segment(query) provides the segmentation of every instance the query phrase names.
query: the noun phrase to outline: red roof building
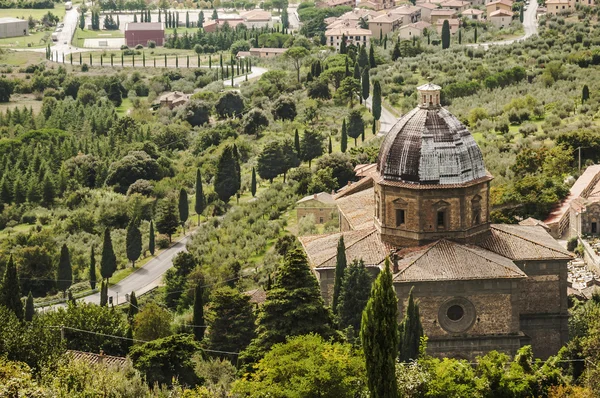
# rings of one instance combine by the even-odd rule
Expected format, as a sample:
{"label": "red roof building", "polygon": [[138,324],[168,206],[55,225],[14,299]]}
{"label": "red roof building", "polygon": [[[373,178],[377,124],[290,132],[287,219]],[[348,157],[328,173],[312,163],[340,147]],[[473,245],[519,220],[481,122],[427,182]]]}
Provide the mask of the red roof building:
{"label": "red roof building", "polygon": [[126,45],[130,47],[134,47],[140,44],[147,47],[149,41],[154,41],[157,46],[163,46],[165,34],[164,24],[161,22],[150,22],[148,23],[127,23],[125,29],[125,33]]}

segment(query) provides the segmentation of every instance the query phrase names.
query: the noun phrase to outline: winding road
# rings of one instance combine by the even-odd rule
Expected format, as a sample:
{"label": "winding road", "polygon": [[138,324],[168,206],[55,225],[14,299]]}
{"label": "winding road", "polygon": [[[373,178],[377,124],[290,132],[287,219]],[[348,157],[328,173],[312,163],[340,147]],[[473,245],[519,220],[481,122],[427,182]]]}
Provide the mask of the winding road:
{"label": "winding road", "polygon": [[532,0],[529,5],[527,10],[524,13],[523,27],[525,32],[523,36],[517,38],[500,41],[473,44],[469,44],[466,46],[473,47],[481,47],[487,49],[491,46],[504,45],[508,45],[512,44],[516,42],[522,41],[538,33],[538,24],[537,15],[538,5],[537,0]]}

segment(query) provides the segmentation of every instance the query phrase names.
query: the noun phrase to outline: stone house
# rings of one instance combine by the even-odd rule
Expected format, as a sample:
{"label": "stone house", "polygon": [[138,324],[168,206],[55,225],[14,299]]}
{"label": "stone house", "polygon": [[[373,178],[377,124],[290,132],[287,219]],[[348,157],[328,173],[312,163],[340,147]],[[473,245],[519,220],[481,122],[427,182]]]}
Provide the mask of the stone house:
{"label": "stone house", "polygon": [[439,7],[438,5],[433,3],[426,2],[424,3],[417,3],[416,6],[421,9],[421,16],[422,20],[427,22],[431,22],[431,12],[434,10],[438,9]]}
{"label": "stone house", "polygon": [[469,2],[460,0],[449,0],[441,3],[440,6],[443,8],[451,9],[455,10],[458,14],[462,13],[462,12],[467,9],[472,5]]}
{"label": "stone house", "polygon": [[326,40],[326,45],[336,48],[338,51],[343,37],[345,37],[347,44],[362,45],[368,45],[373,32],[367,29],[343,27],[344,28],[338,28],[330,29],[326,30],[325,34]]}
{"label": "stone house", "polygon": [[522,345],[531,344],[536,357],[545,358],[556,353],[568,339],[567,263],[572,257],[539,224],[527,225],[490,224],[489,196],[491,176],[485,168],[481,151],[467,128],[454,116],[440,105],[440,86],[429,84],[418,87],[418,106],[398,120],[383,141],[376,164],[357,166],[357,175],[363,178],[333,196],[340,211],[340,232],[299,238],[319,282],[324,299],[329,303],[335,278],[336,249],[340,236],[344,237],[347,261],[362,260],[373,275],[377,274],[389,256],[391,261],[394,287],[397,295],[400,321],[411,287],[420,306],[421,319],[428,342],[428,350],[431,355],[472,359],[494,349],[513,356]]}
{"label": "stone house", "polygon": [[415,23],[401,27],[399,30],[399,38],[402,40],[412,40],[413,37],[422,37],[424,29],[432,27],[430,26],[432,25],[424,21],[420,21]]}
{"label": "stone house", "polygon": [[165,94],[160,97],[159,101],[161,106],[167,107],[170,109],[174,109],[175,107],[185,105],[190,99],[191,95],[183,93],[178,91],[173,91],[175,92],[170,92]]}
{"label": "stone house", "polygon": [[[461,21],[458,19],[448,19],[451,34],[456,34],[458,31],[461,25]],[[441,34],[443,27],[444,20],[440,19],[438,19],[435,24],[436,30],[439,35],[441,35]]]}
{"label": "stone house", "polygon": [[432,25],[436,25],[439,20],[443,21],[444,20],[448,20],[455,19],[458,15],[456,11],[455,10],[447,9],[436,9],[431,11],[430,16],[430,22]]}
{"label": "stone house", "polygon": [[314,195],[307,196],[297,201],[297,205],[296,207],[298,220],[305,216],[312,214],[317,224],[323,224],[338,216],[337,215],[337,209],[332,194],[322,192]]}
{"label": "stone house", "polygon": [[480,21],[484,19],[484,16],[485,12],[481,10],[471,8],[464,11],[461,14],[463,17],[471,20]]}
{"label": "stone house", "polygon": [[513,2],[510,0],[497,0],[486,4],[486,12],[489,17],[494,11],[502,10],[505,11],[512,11],[512,6]]}
{"label": "stone house", "polygon": [[402,24],[402,16],[396,15],[390,13],[386,13],[375,17],[369,20],[368,23],[369,30],[374,34],[376,38],[382,37],[387,35],[392,32],[397,30]]}
{"label": "stone house", "polygon": [[513,20],[514,13],[512,11],[498,10],[488,15],[488,18],[491,23],[498,28],[507,28]]}

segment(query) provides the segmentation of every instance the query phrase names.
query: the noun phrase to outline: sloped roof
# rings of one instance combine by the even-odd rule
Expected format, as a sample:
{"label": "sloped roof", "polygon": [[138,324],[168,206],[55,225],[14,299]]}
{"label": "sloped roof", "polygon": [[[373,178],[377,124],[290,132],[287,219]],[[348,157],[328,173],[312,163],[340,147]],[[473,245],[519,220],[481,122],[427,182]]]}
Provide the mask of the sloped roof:
{"label": "sloped roof", "polygon": [[372,32],[368,29],[354,28],[333,28],[335,29],[330,29],[325,32],[325,36],[340,36],[344,35],[349,36],[371,36]]}
{"label": "sloped roof", "polygon": [[67,350],[66,353],[67,357],[76,360],[80,360],[86,362],[90,364],[96,364],[103,363],[110,366],[124,367],[126,363],[127,359],[123,357],[111,356],[103,354],[104,353],[99,354],[87,352],[72,350]]}
{"label": "sloped roof", "polygon": [[543,221],[547,224],[551,224],[560,221],[570,207],[570,202],[575,198],[580,196],[584,197],[588,196],[590,190],[594,191],[594,187],[600,180],[598,177],[600,173],[600,165],[592,165],[587,168],[571,187],[568,196],[551,211],[550,215]]}
{"label": "sloped roof", "polygon": [[398,264],[400,271],[394,275],[394,282],[438,281],[445,280],[464,280],[510,278],[525,278],[526,276],[512,261],[502,256],[476,246],[464,245],[443,239],[425,247],[422,251],[415,252],[399,260]]}
{"label": "sloped roof", "polygon": [[373,224],[374,208],[374,189],[372,186],[371,188],[363,190],[351,195],[346,196],[336,200],[337,205],[339,210],[344,216],[353,230],[368,228],[372,228]]}
{"label": "sloped roof", "polygon": [[490,18],[497,17],[508,16],[506,17],[511,17],[515,14],[511,11],[501,10],[497,10],[495,11],[490,13]]}
{"label": "sloped roof", "polygon": [[439,8],[437,4],[431,3],[417,3],[416,6],[422,8],[424,8],[432,10],[437,9]]}
{"label": "sloped roof", "polygon": [[315,200],[322,203],[329,204],[334,204],[335,202],[333,196],[329,193],[324,192],[320,192],[320,193],[309,195],[297,201],[298,204],[308,202],[312,200]]}
{"label": "sloped roof", "polygon": [[250,303],[257,304],[262,304],[265,302],[266,298],[266,292],[265,290],[261,288],[256,288],[258,289],[255,289],[244,292],[245,295],[250,296]]}
{"label": "sloped roof", "polygon": [[353,182],[343,187],[336,193],[334,197],[336,200],[353,194],[367,189],[373,187],[373,176],[368,176],[361,179],[357,182]]}
{"label": "sloped roof", "polygon": [[493,224],[490,229],[490,234],[484,237],[477,245],[512,260],[570,259],[572,255],[555,241],[541,226],[531,226],[500,224]]}
{"label": "sloped roof", "polygon": [[473,8],[465,10],[462,13],[462,15],[480,15],[484,14],[484,12],[483,10],[475,9],[471,9]]}
{"label": "sloped roof", "polygon": [[431,24],[424,21],[419,21],[417,22],[402,26],[399,30],[404,30],[408,28],[412,28],[417,29],[422,32],[425,28],[429,28],[431,25]]}
{"label": "sloped roof", "polygon": [[318,235],[298,237],[307,255],[312,268],[318,268],[335,267],[337,248],[337,244],[341,236],[344,235],[344,242],[346,249],[346,254],[347,262],[349,263],[355,260],[363,260],[366,265],[377,265],[382,263],[389,254],[393,247],[381,241],[380,237],[374,228],[323,235]]}
{"label": "sloped roof", "polygon": [[456,10],[452,9],[435,9],[431,11],[431,16],[439,16],[437,15],[444,16],[449,16],[454,15],[456,14]]}
{"label": "sloped roof", "polygon": [[512,6],[513,2],[509,0],[497,0],[486,4],[486,8],[487,7],[491,5],[502,4],[513,7]]}
{"label": "sloped roof", "polygon": [[534,218],[530,217],[528,218],[523,220],[519,222],[519,225],[526,226],[540,226],[547,230],[551,229],[543,222]]}

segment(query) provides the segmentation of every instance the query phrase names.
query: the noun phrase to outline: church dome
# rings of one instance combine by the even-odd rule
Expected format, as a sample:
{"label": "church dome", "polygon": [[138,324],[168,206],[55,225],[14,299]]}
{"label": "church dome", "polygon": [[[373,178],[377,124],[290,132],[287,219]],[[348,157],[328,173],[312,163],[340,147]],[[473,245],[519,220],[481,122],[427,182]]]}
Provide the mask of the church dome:
{"label": "church dome", "polygon": [[384,180],[395,181],[418,184],[434,184],[443,185],[467,183],[487,176],[481,151],[467,128],[453,115],[440,105],[440,87],[432,83],[418,87],[419,105],[396,122],[390,130],[381,146],[378,158],[377,169]]}

